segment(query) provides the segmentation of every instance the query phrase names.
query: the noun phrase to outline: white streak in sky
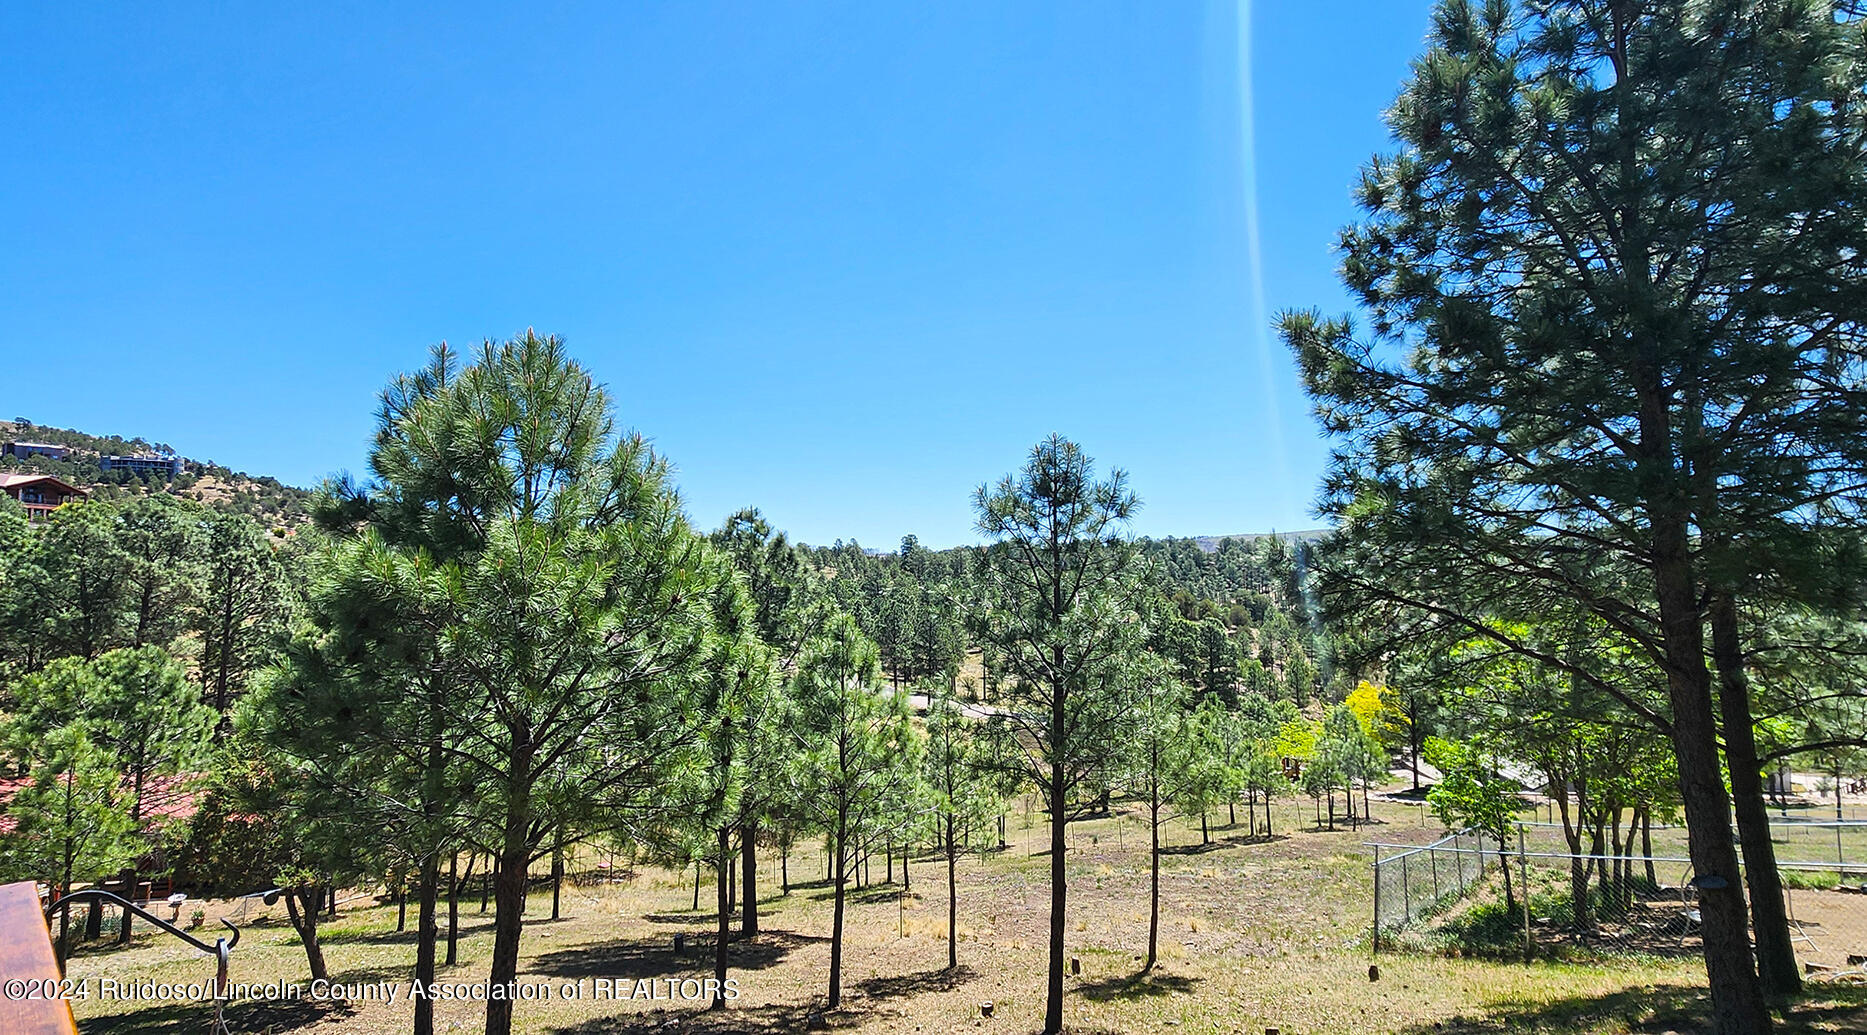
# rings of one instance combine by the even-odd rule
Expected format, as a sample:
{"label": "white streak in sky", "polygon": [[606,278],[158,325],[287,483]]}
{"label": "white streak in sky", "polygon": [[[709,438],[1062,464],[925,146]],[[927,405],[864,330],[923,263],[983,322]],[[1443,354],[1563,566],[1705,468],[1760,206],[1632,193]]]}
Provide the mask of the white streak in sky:
{"label": "white streak in sky", "polygon": [[1292,484],[1276,388],[1276,373],[1270,329],[1270,314],[1266,305],[1260,239],[1252,61],[1252,0],[1238,0],[1236,12],[1237,38],[1236,68],[1240,119],[1240,153],[1241,187],[1245,209],[1247,257],[1249,275],[1251,338],[1259,357],[1260,393],[1264,409],[1262,415],[1269,430],[1281,487]]}

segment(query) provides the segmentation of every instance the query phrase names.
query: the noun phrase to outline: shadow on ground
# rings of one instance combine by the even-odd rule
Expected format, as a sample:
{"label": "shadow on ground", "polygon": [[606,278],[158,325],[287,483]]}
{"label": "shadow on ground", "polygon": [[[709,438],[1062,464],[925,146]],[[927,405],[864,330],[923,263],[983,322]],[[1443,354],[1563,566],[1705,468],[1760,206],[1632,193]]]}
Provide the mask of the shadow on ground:
{"label": "shadow on ground", "polygon": [[[1402,1029],[1400,1035],[1485,1035],[1574,1032],[1613,1024],[1635,1034],[1709,1031],[1709,994],[1703,987],[1662,985],[1631,988],[1600,996],[1573,996],[1530,1005],[1500,1004],[1479,1017],[1457,1017]],[[1807,1035],[1848,1031],[1867,1031],[1867,987],[1816,983],[1795,1001],[1774,1010],[1782,1022],[1777,1035]]]}
{"label": "shadow on ground", "polygon": [[[680,954],[673,952],[667,939],[623,939],[558,950],[535,958],[527,969],[532,972],[563,978],[602,977],[633,980],[684,974],[704,974],[713,971],[713,947],[695,946]],[[732,940],[727,949],[730,970],[757,970],[772,967],[802,945],[828,940],[784,930],[767,930],[749,938]]]}
{"label": "shadow on ground", "polygon": [[[901,896],[904,890],[902,885],[890,883],[868,885],[859,889],[852,885],[845,890],[845,902],[852,904],[871,904],[883,902],[894,902]],[[828,886],[821,890],[811,893],[809,897],[815,901],[831,901],[834,897],[834,886]],[[918,893],[910,891],[907,893],[918,898]]]}
{"label": "shadow on ground", "polygon": [[1246,846],[1269,844],[1290,839],[1288,834],[1256,835],[1241,835],[1218,838],[1214,838],[1211,842],[1161,847],[1162,856],[1176,856],[1197,855],[1228,848]]}
{"label": "shadow on ground", "polygon": [[1076,991],[1085,998],[1095,1002],[1130,1001],[1170,995],[1189,994],[1203,983],[1204,979],[1153,972],[1081,982],[1076,987]]}
{"label": "shadow on ground", "polygon": [[[645,914],[642,919],[657,924],[687,926],[704,926],[710,929],[717,927],[717,911],[682,911]],[[777,914],[778,910],[761,908],[757,911],[760,917],[773,916]],[[741,915],[736,911],[731,915],[736,918]],[[770,902],[776,900],[766,899],[761,902]]]}
{"label": "shadow on ground", "polygon": [[932,992],[948,992],[973,980],[979,975],[970,967],[961,965],[951,970],[939,969],[904,975],[874,978],[855,985],[855,991],[865,998],[883,1000]]}
{"label": "shadow on ground", "polygon": [[[708,1010],[703,1007],[667,1010],[658,1008],[646,1013],[594,1018],[576,1025],[548,1029],[549,1035],[639,1035],[677,1031],[685,1035],[720,1035],[744,1033],[755,1035],[773,1035],[811,1030],[810,1017],[820,1006],[772,1004],[767,1006],[740,1008],[731,1006],[717,1010]],[[866,1018],[862,1012],[844,1009],[826,1014],[821,1030],[854,1029]]]}
{"label": "shadow on ground", "polygon": [[[231,1030],[241,1032],[287,1032],[350,1015],[353,1008],[346,1003],[329,1000],[302,1000],[244,1001],[232,1003],[226,1008],[224,1018]],[[153,1005],[124,1014],[86,1018],[81,1028],[86,1035],[192,1035],[208,1029],[213,1015],[211,1004],[190,1002]]]}

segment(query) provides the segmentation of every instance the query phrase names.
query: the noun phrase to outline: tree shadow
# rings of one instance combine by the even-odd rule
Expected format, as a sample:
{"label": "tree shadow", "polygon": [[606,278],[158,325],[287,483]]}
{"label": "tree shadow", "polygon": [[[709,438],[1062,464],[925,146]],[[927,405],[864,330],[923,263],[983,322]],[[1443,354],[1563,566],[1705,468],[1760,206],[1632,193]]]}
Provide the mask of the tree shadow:
{"label": "tree shadow", "polygon": [[1215,839],[1207,842],[1183,845],[1164,846],[1159,850],[1162,856],[1182,856],[1201,855],[1231,847],[1225,839]]}
{"label": "tree shadow", "polygon": [[858,1028],[866,1018],[865,1012],[845,1008],[826,1012],[815,1001],[804,1004],[774,1004],[742,1008],[729,1005],[723,1009],[708,1010],[704,1004],[674,1010],[659,1008],[644,1013],[627,1013],[591,1019],[575,1025],[546,1029],[552,1035],[642,1035],[678,1031],[686,1035],[741,1035],[775,1035],[809,1030],[811,1015],[823,1012],[823,1030],[844,1030]]}
{"label": "tree shadow", "polygon": [[696,926],[704,925],[710,928],[717,926],[717,912],[684,911],[671,913],[664,912],[644,914],[641,918],[651,923],[669,925]]}
{"label": "tree shadow", "polygon": [[[899,898],[904,890],[903,886],[898,884],[867,885],[860,889],[849,887],[845,893],[845,902],[852,904],[872,904],[882,902],[892,902]],[[808,896],[814,901],[829,901],[834,899],[834,887],[829,886]]]}
{"label": "tree shadow", "polygon": [[889,977],[878,977],[856,984],[855,989],[864,997],[881,1000],[917,995],[926,992],[944,992],[953,990],[975,979],[979,975],[970,967],[963,964],[951,970],[940,969]]}
{"label": "tree shadow", "polygon": [[[677,954],[664,939],[622,939],[613,941],[558,950],[535,958],[528,968],[534,972],[560,978],[605,977],[634,980],[690,973],[710,973],[713,966],[713,946],[696,946]],[[768,930],[751,937],[731,940],[728,946],[728,967],[733,970],[759,970],[774,966],[800,946],[827,939],[780,930]]]}
{"label": "tree shadow", "polygon": [[414,973],[414,963],[412,959],[406,963],[384,964],[341,969],[333,972],[332,979],[346,984],[372,982],[388,980],[401,981],[411,981]]}
{"label": "tree shadow", "polygon": [[[244,1001],[229,1003],[224,1012],[224,1019],[233,1031],[287,1032],[351,1015],[355,1007],[342,1000],[300,1000]],[[177,1035],[197,1033],[207,1027],[213,1015],[211,1004],[196,1002],[170,1002],[150,1005],[128,1013],[87,1018],[81,1027],[85,1035]]]}
{"label": "tree shadow", "polygon": [[1169,995],[1189,994],[1203,983],[1204,979],[1153,972],[1082,982],[1076,987],[1083,997],[1095,1002],[1130,1001]]}
{"label": "tree shadow", "polygon": [[1229,848],[1269,844],[1290,839],[1290,834],[1236,834],[1226,837],[1214,838],[1207,842],[1184,845],[1165,846],[1160,849],[1162,856],[1185,856],[1198,855]]}
{"label": "tree shadow", "polygon": [[[1662,985],[1629,988],[1599,996],[1573,996],[1534,1004],[1498,1003],[1480,1017],[1458,1017],[1401,1028],[1398,1035],[1498,1035],[1527,1031],[1582,1031],[1613,1023],[1635,1034],[1710,1030],[1710,993],[1700,986]],[[1810,985],[1794,1002],[1776,1004],[1773,1010],[1783,1020],[1780,1035],[1812,1035],[1817,1032],[1867,1031],[1867,987],[1827,983]]]}
{"label": "tree shadow", "polygon": [[[651,923],[666,925],[698,927],[703,926],[710,932],[716,929],[718,913],[714,911],[703,911],[663,912],[644,914],[641,918]],[[758,912],[759,917],[775,916],[779,910],[760,908]],[[741,916],[741,911],[735,911],[732,915],[735,919]]]}

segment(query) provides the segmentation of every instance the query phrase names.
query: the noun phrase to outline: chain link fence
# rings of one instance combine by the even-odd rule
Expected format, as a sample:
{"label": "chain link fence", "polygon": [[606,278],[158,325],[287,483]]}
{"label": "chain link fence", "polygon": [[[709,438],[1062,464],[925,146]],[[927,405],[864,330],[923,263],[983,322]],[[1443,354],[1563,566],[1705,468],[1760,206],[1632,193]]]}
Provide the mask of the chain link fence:
{"label": "chain link fence", "polygon": [[[1666,956],[1699,954],[1700,916],[1682,827],[1655,827],[1646,838],[1626,837],[1620,851],[1574,852],[1560,825],[1534,823],[1521,825],[1504,846],[1464,831],[1424,845],[1374,844],[1372,945],[1375,951],[1423,951],[1453,955],[1574,958],[1611,954]],[[1791,934],[1799,960],[1814,974],[1867,973],[1867,844],[1867,823],[1828,821],[1772,823]]]}

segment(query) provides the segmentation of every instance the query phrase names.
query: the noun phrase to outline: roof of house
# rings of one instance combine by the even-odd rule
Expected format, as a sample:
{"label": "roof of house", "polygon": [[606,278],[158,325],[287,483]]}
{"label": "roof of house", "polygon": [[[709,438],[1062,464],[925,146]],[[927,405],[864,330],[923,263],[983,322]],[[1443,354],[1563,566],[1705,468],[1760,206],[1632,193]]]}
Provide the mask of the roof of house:
{"label": "roof of house", "polygon": [[64,492],[82,496],[89,496],[89,490],[72,485],[53,475],[34,473],[0,473],[0,489],[9,490],[37,483],[49,483]]}
{"label": "roof of house", "polygon": [[[158,824],[191,819],[198,810],[203,793],[199,774],[186,774],[179,776],[151,776],[145,779],[143,791],[143,818]],[[7,812],[15,795],[32,785],[32,779],[24,777],[0,777],[0,834],[9,834],[17,827],[17,820]]]}

